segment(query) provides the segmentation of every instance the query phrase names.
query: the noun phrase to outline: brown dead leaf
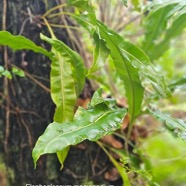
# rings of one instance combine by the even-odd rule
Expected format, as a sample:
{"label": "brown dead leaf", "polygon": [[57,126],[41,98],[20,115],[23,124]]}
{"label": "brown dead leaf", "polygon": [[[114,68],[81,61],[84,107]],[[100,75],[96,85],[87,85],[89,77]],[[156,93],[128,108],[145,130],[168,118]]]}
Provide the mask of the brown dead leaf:
{"label": "brown dead leaf", "polygon": [[101,140],[105,143],[117,149],[119,149],[123,148],[123,144],[119,141],[116,139],[115,139],[113,135],[108,135],[104,136]]}
{"label": "brown dead leaf", "polygon": [[130,121],[129,114],[127,114],[124,119],[122,123],[121,129],[124,130],[128,127]]}
{"label": "brown dead leaf", "polygon": [[119,107],[123,107],[124,108],[128,107],[126,98],[122,97],[122,98],[117,99],[117,104]]}
{"label": "brown dead leaf", "polygon": [[88,104],[89,103],[91,99],[89,98],[86,99],[80,98],[77,100],[77,105],[76,103],[77,107],[80,106],[86,109]]}
{"label": "brown dead leaf", "polygon": [[120,177],[118,172],[116,168],[114,167],[110,169],[104,174],[104,178],[109,181],[115,181],[119,179],[119,177]]}

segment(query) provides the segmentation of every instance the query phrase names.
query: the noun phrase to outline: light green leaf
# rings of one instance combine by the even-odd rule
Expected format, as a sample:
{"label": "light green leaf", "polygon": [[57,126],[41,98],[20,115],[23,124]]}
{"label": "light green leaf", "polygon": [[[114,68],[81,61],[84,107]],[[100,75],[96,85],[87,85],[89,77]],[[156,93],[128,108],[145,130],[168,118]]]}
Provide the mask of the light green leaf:
{"label": "light green leaf", "polygon": [[43,48],[39,46],[38,46],[30,40],[24,37],[19,35],[17,36],[15,36],[10,33],[6,31],[0,31],[0,45],[7,46],[13,49],[14,50],[24,50],[22,49],[32,50],[32,51],[44,54],[46,56],[51,57],[51,53],[46,50]]}
{"label": "light green leaf", "polygon": [[21,70],[21,69],[14,67],[12,67],[12,73],[16,75],[21,77],[25,77],[24,71]]}
{"label": "light green leaf", "polygon": [[84,86],[85,80],[85,70],[84,63],[81,57],[78,53],[74,51],[61,41],[56,39],[51,39],[41,34],[41,38],[51,44],[55,50],[56,51],[63,57],[66,63],[70,63],[71,64],[73,79],[74,79],[77,96],[80,94]]}
{"label": "light green leaf", "polygon": [[[50,44],[52,45],[52,51],[54,55],[53,58],[51,66],[50,83],[51,81],[51,96],[53,101],[56,105],[56,110],[54,116],[54,121],[59,122],[71,121],[73,119],[74,115],[74,111],[77,98],[81,92],[84,86],[85,78],[85,71],[83,61],[81,57],[74,51],[67,46],[61,41],[57,40],[55,37],[51,39],[41,34],[41,39],[45,40],[46,41]],[[63,164],[69,150],[69,147],[65,147],[62,151],[58,151],[57,154],[59,160],[61,164],[61,169],[63,166]]]}
{"label": "light green leaf", "polygon": [[63,43],[63,42],[56,39],[51,39],[41,34],[41,38],[51,44],[53,48],[52,50],[54,54],[53,61],[51,67],[51,95],[53,100],[57,107],[54,118],[54,121],[61,122],[72,119],[74,114],[74,108],[76,101],[78,95],[79,95],[83,88],[85,80],[85,74],[83,62],[80,56]]}
{"label": "light green leaf", "polygon": [[75,145],[81,142],[86,139],[92,141],[96,141],[105,135],[110,134],[117,129],[121,127],[122,121],[126,113],[126,110],[122,108],[115,108],[117,107],[110,108],[103,102],[92,107],[87,110],[83,108],[79,107],[76,113],[73,121],[66,122],[60,123],[54,122],[49,125],[44,133],[38,140],[33,150],[33,157],[35,164],[41,155],[48,153],[54,153],[58,152],[62,150],[70,145]]}
{"label": "light green leaf", "polygon": [[182,119],[172,118],[172,117],[165,113],[163,113],[159,111],[155,111],[149,110],[150,114],[151,114],[156,118],[165,123],[166,128],[173,134],[183,139],[184,140],[186,140],[186,124]]}
{"label": "light green leaf", "polygon": [[9,70],[3,70],[5,71],[1,72],[1,76],[2,75],[8,78],[8,79],[12,79],[12,76]]}

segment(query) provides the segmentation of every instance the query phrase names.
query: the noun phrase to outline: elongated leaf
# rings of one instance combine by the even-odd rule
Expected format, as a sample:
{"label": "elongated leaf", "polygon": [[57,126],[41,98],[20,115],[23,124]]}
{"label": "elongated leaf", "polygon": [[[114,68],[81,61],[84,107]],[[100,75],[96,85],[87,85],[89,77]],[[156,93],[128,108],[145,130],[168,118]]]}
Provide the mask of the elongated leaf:
{"label": "elongated leaf", "polygon": [[[106,45],[110,52],[110,54],[113,59],[118,74],[123,82],[125,86],[127,99],[128,99],[129,110],[131,117],[132,121],[139,113],[141,108],[141,104],[143,97],[143,89],[139,75],[144,79],[148,79],[152,84],[157,92],[162,96],[170,96],[170,92],[166,85],[163,77],[156,72],[146,54],[140,49],[134,45],[129,42],[127,42],[119,35],[105,26],[104,24],[97,20],[93,11],[88,12],[89,8],[85,9],[85,7],[78,4],[78,8],[80,7],[82,12],[84,9],[84,14],[77,14],[73,16],[77,21],[91,33],[97,33],[100,39],[104,41]],[[88,3],[87,6],[91,6]]]}
{"label": "elongated leaf", "polygon": [[24,37],[19,35],[17,36],[15,36],[10,33],[6,31],[0,31],[0,45],[7,46],[15,50],[24,50],[22,49],[32,50],[32,51],[44,54],[46,56],[51,57],[51,53],[50,53],[46,50],[43,48],[39,46],[38,46],[30,40]]}
{"label": "elongated leaf", "polygon": [[183,139],[184,140],[186,140],[186,123],[182,120],[181,119],[173,118],[167,114],[163,113],[159,111],[155,111],[149,110],[150,113],[156,118],[165,123],[166,128],[170,131],[175,135]]}
{"label": "elongated leaf", "polygon": [[78,53],[74,51],[66,45],[61,41],[56,39],[51,39],[41,34],[41,38],[51,44],[56,51],[64,58],[65,62],[65,63],[69,63],[71,64],[73,79],[74,79],[77,96],[80,94],[84,86],[85,80],[85,72],[84,63],[81,57]]}
{"label": "elongated leaf", "polygon": [[[93,141],[95,141],[104,136],[111,133],[117,129],[121,127],[121,123],[126,113],[126,110],[122,108],[122,109],[114,107],[109,107],[113,104],[111,99],[111,105],[109,105],[107,99],[107,103],[102,102],[97,104],[93,107],[91,103],[88,110],[82,109],[84,108],[79,107],[76,113],[73,121],[60,123],[54,122],[48,126],[46,130],[42,136],[38,140],[33,150],[33,157],[35,164],[40,156],[47,153],[55,153],[62,150],[70,145],[75,145],[81,142],[86,139]],[[98,99],[94,97],[93,101],[94,103],[96,102],[94,99]]]}

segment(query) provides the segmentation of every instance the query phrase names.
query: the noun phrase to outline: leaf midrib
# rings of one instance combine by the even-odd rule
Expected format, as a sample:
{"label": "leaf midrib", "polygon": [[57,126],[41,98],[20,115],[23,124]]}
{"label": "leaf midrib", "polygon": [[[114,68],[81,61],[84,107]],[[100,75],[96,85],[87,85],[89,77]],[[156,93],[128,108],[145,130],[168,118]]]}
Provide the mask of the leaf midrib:
{"label": "leaf midrib", "polygon": [[[50,144],[51,144],[59,138],[64,135],[67,135],[71,133],[76,133],[77,135],[77,131],[82,130],[80,129],[86,128],[94,124],[96,123],[94,122],[97,122],[106,115],[114,112],[118,112],[119,111],[115,111],[111,110],[112,111],[108,111],[102,115],[92,122],[88,122],[91,123],[85,126],[80,127],[72,131],[69,131],[65,133],[63,133],[59,135],[54,138],[48,143],[47,142],[46,146],[50,146]],[[44,150],[41,151],[40,155],[45,151],[46,147],[45,146]]]}

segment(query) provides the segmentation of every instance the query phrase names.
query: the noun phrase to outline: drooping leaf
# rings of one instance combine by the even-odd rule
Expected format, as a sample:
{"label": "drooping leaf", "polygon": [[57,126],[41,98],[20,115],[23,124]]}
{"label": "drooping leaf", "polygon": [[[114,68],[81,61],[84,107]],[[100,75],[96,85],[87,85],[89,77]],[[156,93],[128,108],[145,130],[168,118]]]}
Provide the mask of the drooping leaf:
{"label": "drooping leaf", "polygon": [[14,50],[24,50],[22,49],[32,50],[32,51],[44,54],[46,56],[51,57],[51,53],[46,50],[43,48],[39,46],[38,46],[30,40],[24,37],[19,35],[15,36],[10,33],[6,31],[0,31],[0,45],[7,46],[13,49]]}
{"label": "drooping leaf", "polygon": [[[76,113],[73,121],[66,122],[60,123],[54,122],[49,125],[44,133],[38,140],[33,150],[33,157],[35,164],[41,155],[48,153],[55,153],[62,150],[70,145],[75,145],[81,142],[86,139],[91,141],[95,141],[106,135],[111,133],[117,129],[121,127],[121,123],[127,111],[123,108],[111,107],[113,100],[109,105],[108,102],[109,102],[107,99],[107,103],[103,102],[101,103],[97,102],[97,104],[93,107],[91,102],[88,111],[83,108],[79,107]],[[93,97],[93,102],[95,103],[97,98]]]}
{"label": "drooping leaf", "polygon": [[149,110],[150,113],[156,118],[165,123],[166,128],[175,135],[183,139],[184,140],[186,140],[186,123],[181,119],[173,118],[167,114],[165,113],[163,113],[159,111],[155,111]]}

